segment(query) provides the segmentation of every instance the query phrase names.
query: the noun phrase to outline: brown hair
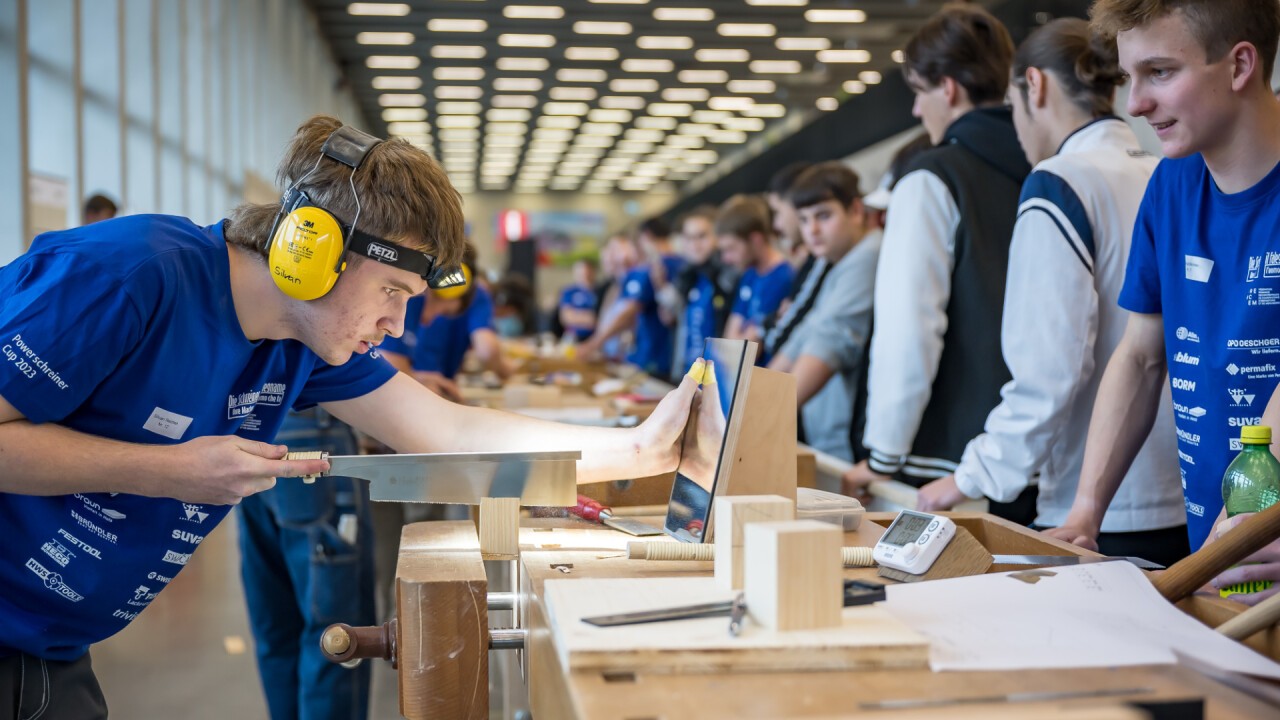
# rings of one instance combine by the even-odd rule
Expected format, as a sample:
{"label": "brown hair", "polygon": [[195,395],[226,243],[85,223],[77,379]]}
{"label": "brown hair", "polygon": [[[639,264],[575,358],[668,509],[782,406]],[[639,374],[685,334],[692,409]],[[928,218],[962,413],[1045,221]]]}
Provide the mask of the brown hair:
{"label": "brown hair", "polygon": [[1099,0],[1089,9],[1093,27],[1100,35],[1113,38],[1118,34],[1180,11],[1189,30],[1205,51],[1207,62],[1217,62],[1236,44],[1243,41],[1251,43],[1258,51],[1262,65],[1262,81],[1268,88],[1280,39],[1280,4],[1273,0]]}
{"label": "brown hair", "polygon": [[1112,114],[1114,90],[1126,80],[1119,66],[1115,40],[1091,32],[1088,21],[1076,18],[1059,18],[1033,31],[1017,50],[1013,64],[1013,85],[1020,89],[1025,100],[1028,93],[1025,76],[1027,69],[1033,67],[1052,74],[1075,105],[1095,117]]}
{"label": "brown hair", "polygon": [[948,4],[936,14],[913,36],[904,49],[903,71],[909,78],[912,73],[935,87],[945,77],[951,77],[967,91],[970,101],[976,105],[1002,101],[1007,87],[1014,46],[1009,32],[1000,21],[983,8],[961,4]]}
{"label": "brown hair", "polygon": [[715,220],[715,231],[718,236],[729,235],[747,241],[753,233],[760,233],[767,242],[772,239],[772,218],[770,210],[764,199],[756,195],[739,194],[728,199],[720,208]]}
{"label": "brown hair", "polygon": [[[331,134],[344,124],[335,118],[318,114],[303,123],[289,143],[277,171],[277,183],[286,188],[306,176],[302,187],[313,201],[349,225],[356,217],[357,195],[360,209],[357,228],[365,232],[436,256],[439,265],[457,266],[462,260],[466,244],[460,194],[453,188],[443,170],[428,154],[403,140],[391,139],[373,147],[356,173],[343,164],[321,156],[320,149]],[[226,241],[265,257],[268,235],[281,206],[277,204],[263,205],[246,203],[234,208],[227,221]]]}
{"label": "brown hair", "polygon": [[828,161],[813,165],[799,176],[792,185],[788,195],[789,202],[798,210],[813,206],[828,200],[835,200],[846,209],[861,197],[859,175],[849,167],[840,161]]}
{"label": "brown hair", "polygon": [[680,215],[676,220],[675,227],[682,230],[687,221],[696,218],[702,218],[714,225],[717,217],[718,211],[714,205],[706,204],[702,204]]}

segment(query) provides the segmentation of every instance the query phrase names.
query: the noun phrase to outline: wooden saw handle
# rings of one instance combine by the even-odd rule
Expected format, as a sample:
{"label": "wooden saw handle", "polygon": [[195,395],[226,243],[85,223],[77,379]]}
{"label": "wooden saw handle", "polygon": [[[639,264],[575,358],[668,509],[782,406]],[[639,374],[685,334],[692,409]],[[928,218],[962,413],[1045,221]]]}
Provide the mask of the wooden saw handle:
{"label": "wooden saw handle", "polygon": [[1175,603],[1187,597],[1219,574],[1280,537],[1280,503],[1257,514],[1212,543],[1160,573],[1153,581],[1155,588],[1170,602]]}
{"label": "wooden saw handle", "polygon": [[1237,640],[1244,640],[1252,635],[1273,625],[1280,621],[1280,594],[1276,594],[1217,627],[1216,631],[1230,638]]}

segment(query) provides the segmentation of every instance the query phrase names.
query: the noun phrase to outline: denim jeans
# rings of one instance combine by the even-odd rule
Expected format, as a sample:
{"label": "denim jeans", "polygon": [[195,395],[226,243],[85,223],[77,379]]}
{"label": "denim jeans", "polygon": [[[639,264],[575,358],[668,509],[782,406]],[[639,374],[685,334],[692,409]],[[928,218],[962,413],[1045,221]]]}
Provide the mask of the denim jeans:
{"label": "denim jeans", "polygon": [[[367,486],[363,481],[339,477],[319,477],[313,485],[294,478],[279,479],[274,489],[246,498],[240,505],[242,574],[260,676],[272,720],[364,720],[368,715],[370,669],[367,663],[351,670],[325,660],[320,650],[320,636],[328,625],[337,622],[369,626],[375,623],[373,533]],[[353,431],[317,408],[303,413],[292,413],[276,439],[293,450],[326,450],[334,455],[356,453]]]}

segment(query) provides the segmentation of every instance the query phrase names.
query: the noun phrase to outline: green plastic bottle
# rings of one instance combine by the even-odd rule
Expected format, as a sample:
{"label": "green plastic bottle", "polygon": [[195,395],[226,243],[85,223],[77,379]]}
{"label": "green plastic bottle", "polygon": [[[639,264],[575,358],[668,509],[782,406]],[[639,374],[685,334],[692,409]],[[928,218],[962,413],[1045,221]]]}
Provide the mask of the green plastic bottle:
{"label": "green plastic bottle", "polygon": [[[1271,431],[1270,426],[1244,426],[1241,431],[1241,441],[1243,449],[1227,468],[1222,485],[1222,494],[1228,517],[1243,513],[1259,512],[1266,509],[1280,501],[1280,464],[1270,451]],[[1226,597],[1233,594],[1258,592],[1271,587],[1272,581],[1254,581],[1230,586],[1220,589],[1220,595]]]}

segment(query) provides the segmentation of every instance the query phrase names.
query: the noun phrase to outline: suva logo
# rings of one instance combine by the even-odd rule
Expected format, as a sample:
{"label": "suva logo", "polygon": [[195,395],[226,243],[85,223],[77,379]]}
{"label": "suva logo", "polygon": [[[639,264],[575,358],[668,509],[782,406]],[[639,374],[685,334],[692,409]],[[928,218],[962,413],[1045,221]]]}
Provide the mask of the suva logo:
{"label": "suva logo", "polygon": [[204,537],[205,536],[176,529],[172,531],[171,537],[174,539],[183,541],[195,545],[203,541]]}
{"label": "suva logo", "polygon": [[1196,388],[1196,383],[1195,381],[1178,378],[1172,378],[1172,387],[1175,389],[1194,392]]}
{"label": "suva logo", "polygon": [[397,262],[398,258],[398,253],[394,249],[378,243],[370,243],[368,247],[368,252],[370,256],[381,261],[393,263]]}
{"label": "suva logo", "polygon": [[1200,340],[1197,334],[1189,330],[1185,326],[1177,328],[1176,332],[1176,336],[1179,340],[1198,343]]}
{"label": "suva logo", "polygon": [[1229,417],[1229,427],[1243,427],[1261,424],[1262,418],[1260,417]]}
{"label": "suva logo", "polygon": [[1178,352],[1175,356],[1175,362],[1196,366],[1200,363],[1200,357],[1183,352]]}

